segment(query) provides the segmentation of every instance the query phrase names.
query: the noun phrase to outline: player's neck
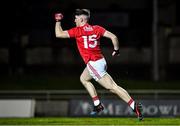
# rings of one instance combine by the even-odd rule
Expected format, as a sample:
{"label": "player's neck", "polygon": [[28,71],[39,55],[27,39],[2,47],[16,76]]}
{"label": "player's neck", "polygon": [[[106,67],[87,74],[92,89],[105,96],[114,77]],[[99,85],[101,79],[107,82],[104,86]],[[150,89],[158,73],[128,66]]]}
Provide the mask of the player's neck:
{"label": "player's neck", "polygon": [[88,23],[86,22],[82,22],[80,25],[80,27],[85,25],[86,24]]}

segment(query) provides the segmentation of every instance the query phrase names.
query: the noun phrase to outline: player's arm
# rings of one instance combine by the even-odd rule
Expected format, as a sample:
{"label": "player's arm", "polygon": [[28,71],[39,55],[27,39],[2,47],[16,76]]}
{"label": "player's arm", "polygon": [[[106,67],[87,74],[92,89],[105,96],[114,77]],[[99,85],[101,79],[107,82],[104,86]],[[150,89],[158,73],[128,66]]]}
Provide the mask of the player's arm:
{"label": "player's arm", "polygon": [[119,43],[118,39],[116,35],[106,30],[103,36],[107,38],[111,39],[112,43],[114,47],[114,49],[112,55],[112,56],[119,55]]}
{"label": "player's arm", "polygon": [[55,28],[55,34],[57,38],[69,38],[69,36],[68,32],[63,30],[61,25],[61,21],[63,17],[64,16],[60,13],[56,13],[58,14],[55,14],[55,21],[56,19]]}
{"label": "player's arm", "polygon": [[59,22],[58,20],[55,25],[55,34],[57,38],[69,38],[69,35],[67,31],[63,31],[61,24],[60,20]]}

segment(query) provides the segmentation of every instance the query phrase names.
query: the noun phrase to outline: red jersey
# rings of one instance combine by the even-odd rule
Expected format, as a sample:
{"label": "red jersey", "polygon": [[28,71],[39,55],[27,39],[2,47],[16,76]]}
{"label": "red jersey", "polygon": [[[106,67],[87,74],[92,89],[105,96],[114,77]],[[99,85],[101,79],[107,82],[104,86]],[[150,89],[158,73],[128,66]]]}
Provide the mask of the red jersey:
{"label": "red jersey", "polygon": [[100,37],[104,34],[106,30],[102,27],[97,25],[92,26],[94,25],[85,24],[84,26],[77,27],[71,28],[73,29],[68,30],[68,33],[70,37],[74,37],[76,40],[77,45],[81,56],[86,64],[89,62],[87,61],[95,61],[100,59],[104,57],[103,56],[100,47]]}

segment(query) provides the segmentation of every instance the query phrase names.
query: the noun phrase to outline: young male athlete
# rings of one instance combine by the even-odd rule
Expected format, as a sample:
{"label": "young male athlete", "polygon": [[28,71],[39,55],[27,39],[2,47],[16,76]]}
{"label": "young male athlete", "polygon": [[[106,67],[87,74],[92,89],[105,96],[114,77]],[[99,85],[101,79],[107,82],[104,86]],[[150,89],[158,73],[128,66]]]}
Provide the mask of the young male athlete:
{"label": "young male athlete", "polygon": [[68,30],[63,30],[61,26],[61,22],[60,22],[63,17],[64,16],[60,13],[55,14],[55,18],[56,22],[55,27],[55,34],[57,38],[75,38],[80,54],[84,61],[86,65],[86,67],[82,73],[80,77],[81,82],[87,90],[90,95],[92,99],[94,104],[94,108],[91,114],[96,114],[102,111],[103,111],[104,108],[100,101],[95,88],[91,82],[92,78],[96,80],[99,84],[113,93],[117,95],[130,106],[137,116],[139,120],[143,120],[142,112],[141,114],[142,107],[140,103],[136,103],[130,96],[126,90],[116,84],[112,78],[106,71],[107,66],[106,61],[103,55],[102,54],[100,47],[100,39],[101,37],[105,37],[111,39],[114,49],[112,53],[112,56],[118,56],[119,54],[119,45],[118,38],[114,34],[102,27],[98,25],[92,25],[88,24],[88,22],[90,18],[90,11],[87,9],[76,9],[75,16],[75,21],[76,27],[72,28]]}

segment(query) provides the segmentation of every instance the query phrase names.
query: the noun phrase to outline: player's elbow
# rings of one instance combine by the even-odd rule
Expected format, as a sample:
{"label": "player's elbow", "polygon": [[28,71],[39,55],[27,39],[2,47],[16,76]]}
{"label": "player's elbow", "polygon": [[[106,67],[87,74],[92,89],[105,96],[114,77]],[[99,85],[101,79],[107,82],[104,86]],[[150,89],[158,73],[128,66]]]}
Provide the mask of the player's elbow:
{"label": "player's elbow", "polygon": [[118,40],[117,36],[113,34],[111,37],[111,39],[116,40]]}
{"label": "player's elbow", "polygon": [[56,38],[67,38],[67,36],[63,34],[55,34]]}
{"label": "player's elbow", "polygon": [[56,31],[55,34],[57,38],[69,38],[69,34],[65,31],[61,31],[63,32]]}
{"label": "player's elbow", "polygon": [[118,39],[116,35],[112,35],[114,36],[111,36],[111,40],[117,42],[118,42]]}
{"label": "player's elbow", "polygon": [[55,34],[56,38],[62,38],[62,35],[58,34]]}

